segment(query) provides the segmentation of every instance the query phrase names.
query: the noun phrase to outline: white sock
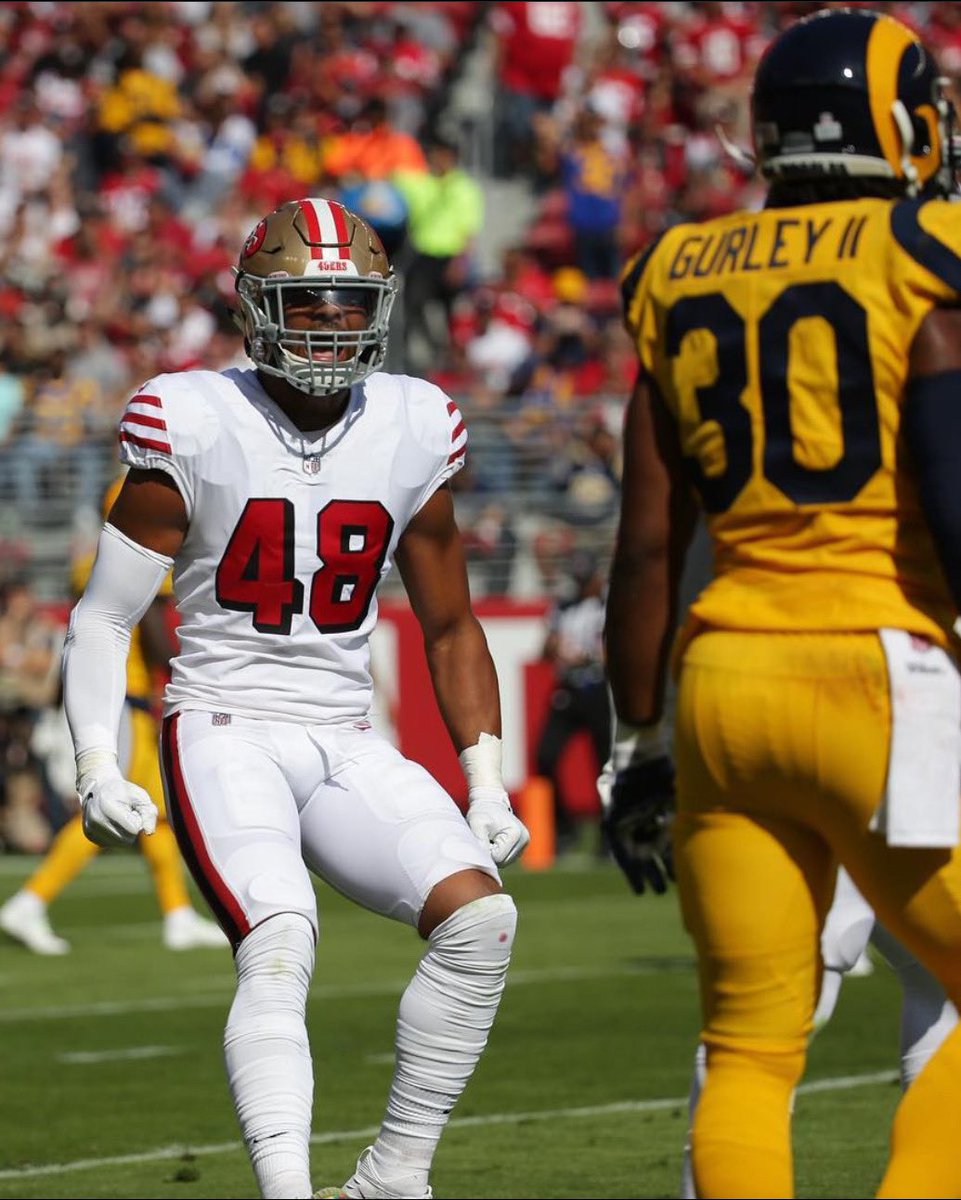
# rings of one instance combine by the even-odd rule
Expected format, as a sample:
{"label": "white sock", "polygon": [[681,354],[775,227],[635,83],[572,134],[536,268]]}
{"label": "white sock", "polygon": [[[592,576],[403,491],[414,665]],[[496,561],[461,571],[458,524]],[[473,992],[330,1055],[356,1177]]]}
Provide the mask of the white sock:
{"label": "white sock", "polygon": [[821,991],[813,1018],[813,1034],[819,1032],[827,1023],[833,1014],[836,1006],[843,979],[843,972],[837,969],[825,967],[823,971]]}
{"label": "white sock", "polygon": [[48,905],[41,897],[31,890],[23,888],[10,897],[6,903],[17,909],[37,914],[46,912]]}
{"label": "white sock", "polygon": [[956,1023],[959,1015],[935,977],[885,929],[877,924],[871,939],[896,973],[902,989],[902,1002],[900,1028],[901,1083],[906,1089],[915,1079]]}
{"label": "white sock", "polygon": [[696,1050],[694,1070],[689,1095],[688,1109],[689,1117],[688,1130],[683,1151],[680,1196],[681,1200],[698,1200],[693,1174],[691,1147],[691,1130],[693,1126],[694,1115],[706,1075],[706,1048],[703,1042],[699,1042]]}
{"label": "white sock", "polygon": [[464,905],[436,928],[428,939],[428,948],[401,1000],[396,1035],[396,1064],[383,1123],[369,1160],[383,1184],[403,1181],[404,1194],[415,1195],[426,1190],[430,1166],[441,1134],[452,1110],[470,1078],[485,1046],[502,994],[516,928],[517,912],[512,898],[497,893]]}
{"label": "white sock", "polygon": [[310,923],[300,915],[284,913],[269,919],[252,931],[241,944],[236,954],[237,988],[225,1030],[224,1045],[229,1086],[261,1196],[267,1200],[301,1200],[312,1195],[309,1156],[313,1092],[313,1074],[305,1021],[306,1000],[314,963],[314,935]]}

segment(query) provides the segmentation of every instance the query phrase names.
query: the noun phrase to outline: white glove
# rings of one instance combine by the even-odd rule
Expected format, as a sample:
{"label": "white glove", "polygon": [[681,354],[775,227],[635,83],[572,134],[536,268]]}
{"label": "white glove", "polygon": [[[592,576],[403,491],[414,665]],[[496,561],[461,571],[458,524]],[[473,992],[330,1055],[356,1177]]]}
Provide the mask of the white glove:
{"label": "white glove", "polygon": [[85,836],[95,844],[106,847],[132,844],[140,833],[152,834],[156,828],[158,813],[157,807],[144,789],[125,780],[113,755],[88,765],[79,776],[77,785],[82,807],[82,823]]}
{"label": "white glove", "polygon": [[490,850],[495,863],[499,866],[506,866],[516,860],[528,844],[530,835],[526,827],[513,813],[507,793],[501,789],[485,787],[474,787],[469,790],[468,805],[466,820],[474,836]]}

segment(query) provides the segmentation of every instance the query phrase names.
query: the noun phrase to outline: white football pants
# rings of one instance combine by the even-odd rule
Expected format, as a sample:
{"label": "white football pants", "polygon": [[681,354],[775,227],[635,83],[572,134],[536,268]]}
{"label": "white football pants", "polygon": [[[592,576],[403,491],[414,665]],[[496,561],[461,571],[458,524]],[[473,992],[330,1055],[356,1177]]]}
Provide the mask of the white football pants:
{"label": "white football pants", "polygon": [[234,946],[261,922],[281,912],[302,913],[318,931],[316,904],[309,870],[364,907],[415,926],[430,890],[445,878],[464,869],[479,869],[500,880],[488,849],[473,836],[456,804],[424,768],[406,758],[364,721],[354,726],[310,726],[189,710],[164,719],[162,752],[168,815],[193,876]]}

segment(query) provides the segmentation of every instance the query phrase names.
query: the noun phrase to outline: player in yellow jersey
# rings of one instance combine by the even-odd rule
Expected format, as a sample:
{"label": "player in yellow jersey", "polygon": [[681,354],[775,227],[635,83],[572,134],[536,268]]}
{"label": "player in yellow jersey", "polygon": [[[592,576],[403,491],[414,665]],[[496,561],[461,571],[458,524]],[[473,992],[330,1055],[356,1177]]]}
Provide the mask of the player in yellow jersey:
{"label": "player in yellow jersey", "polygon": [[[697,947],[708,1070],[693,1130],[694,1177],[700,1197],[793,1195],[789,1102],[802,1071],[821,974],[819,937],[840,861],[884,925],[934,974],[956,1006],[961,1000],[961,687],[952,632],[961,597],[961,208],[946,199],[954,180],[953,115],[932,57],[904,25],[876,12],[830,9],[803,19],[778,36],[759,65],[752,99],[757,164],[770,185],[764,209],[672,228],[624,271],[626,317],[641,359],[638,381],[627,411],[622,509],[606,615],[608,666],[618,725],[608,772],[605,819],[617,858],[635,889],[666,887],[674,776],[661,719],[681,568],[700,499],[714,547],[716,576],[698,597],[675,644],[677,811],[672,828],[682,914]],[[900,1101],[880,1196],[961,1196],[961,1156],[952,1152],[961,1094],[961,1027],[955,1026]]]}
{"label": "player in yellow jersey", "polygon": [[[165,669],[173,652],[165,613],[173,595],[169,577],[132,635],[127,667],[127,692],[121,743],[126,749],[128,778],[146,790],[162,814],[154,834],[137,839],[150,870],[163,920],[162,937],[165,947],[176,950],[227,945],[219,926],[197,913],[190,903],[182,862],[175,837],[164,817],[164,800],[159,768],[157,724],[152,710],[155,692],[154,671]],[[0,929],[38,954],[59,955],[69,952],[70,944],[50,927],[47,908],[100,849],[83,834],[81,815],[77,813],[59,832],[43,861],[22,887],[0,907]],[[72,582],[75,595],[82,593],[93,560],[82,560],[75,563]],[[108,513],[123,481],[119,479],[108,489],[103,506]]]}

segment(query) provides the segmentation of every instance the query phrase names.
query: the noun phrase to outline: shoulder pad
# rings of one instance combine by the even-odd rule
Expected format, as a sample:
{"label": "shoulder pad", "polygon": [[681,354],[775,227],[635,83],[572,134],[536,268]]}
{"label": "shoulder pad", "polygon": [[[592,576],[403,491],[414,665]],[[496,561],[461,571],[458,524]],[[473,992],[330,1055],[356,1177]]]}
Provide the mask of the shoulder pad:
{"label": "shoulder pad", "polygon": [[901,249],[953,291],[961,296],[961,205],[942,199],[917,199],[903,201],[892,206],[890,219],[892,234]]}
{"label": "shoulder pad", "polygon": [[653,238],[644,249],[635,254],[626,264],[621,273],[620,284],[623,316],[626,318],[644,272],[655,250],[660,243],[667,231],[665,230]]}
{"label": "shoulder pad", "polygon": [[156,376],[141,386],[128,401],[120,420],[119,431],[120,443],[130,451],[124,458],[133,465],[163,466],[162,461],[140,462],[139,457],[155,459],[194,457],[210,446],[216,439],[221,423],[212,394],[212,380],[223,381],[216,373],[198,371]]}

